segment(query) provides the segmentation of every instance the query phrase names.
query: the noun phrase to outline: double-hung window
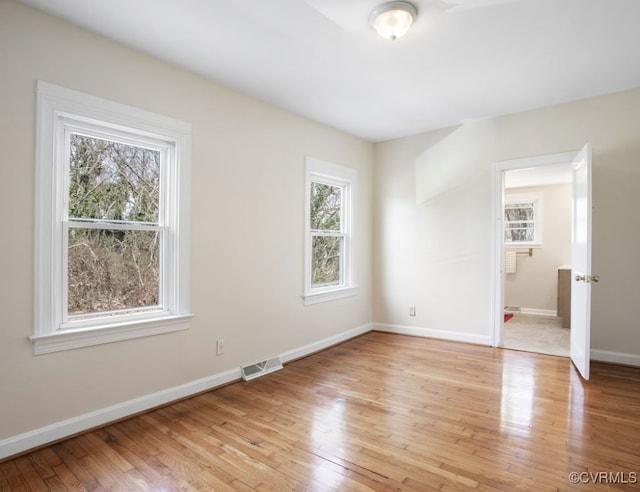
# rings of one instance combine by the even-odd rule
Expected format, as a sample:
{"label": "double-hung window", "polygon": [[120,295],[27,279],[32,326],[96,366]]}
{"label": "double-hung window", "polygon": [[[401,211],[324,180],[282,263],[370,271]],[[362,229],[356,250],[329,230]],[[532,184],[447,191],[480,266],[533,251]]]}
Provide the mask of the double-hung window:
{"label": "double-hung window", "polygon": [[512,246],[542,246],[542,193],[535,192],[533,193],[511,194],[505,194],[504,222],[505,244]]}
{"label": "double-hung window", "polygon": [[307,305],[356,294],[356,289],[353,277],[352,250],[353,238],[353,207],[356,184],[356,172],[349,168],[307,157],[306,166],[306,204],[305,208],[306,238],[305,244],[306,254],[305,292],[304,299]]}
{"label": "double-hung window", "polygon": [[188,198],[190,125],[182,122],[39,81],[38,86],[38,128],[36,156],[36,272],[34,349],[37,354],[186,329],[189,317]]}

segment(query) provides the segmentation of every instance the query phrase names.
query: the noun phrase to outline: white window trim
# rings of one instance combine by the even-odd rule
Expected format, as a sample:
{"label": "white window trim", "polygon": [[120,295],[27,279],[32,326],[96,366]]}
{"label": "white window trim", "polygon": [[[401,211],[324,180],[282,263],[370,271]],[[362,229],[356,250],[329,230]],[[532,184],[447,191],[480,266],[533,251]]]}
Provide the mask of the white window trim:
{"label": "white window trim", "polygon": [[[30,337],[36,355],[46,353],[188,329],[190,320],[190,273],[189,268],[190,206],[189,197],[191,124],[44,82],[37,81],[36,179],[35,184],[35,257],[34,334]],[[68,122],[76,122],[82,126],[93,126],[118,132],[127,132],[170,143],[175,152],[176,166],[168,183],[167,194],[171,203],[168,209],[168,223],[175,232],[167,244],[169,251],[163,266],[164,284],[175,286],[165,296],[166,311],[110,318],[111,322],[93,320],[78,324],[76,329],[62,329],[63,276],[63,210],[64,170],[53,164],[59,162],[64,151],[58,143],[60,133]]]}
{"label": "white window trim", "polygon": [[[353,258],[353,243],[354,235],[353,231],[354,203],[356,203],[357,179],[357,172],[352,169],[311,157],[306,157],[305,202],[305,281],[304,293],[302,297],[305,306],[356,295],[358,290],[354,277]],[[342,210],[344,241],[342,283],[338,285],[321,287],[312,287],[312,237],[310,219],[311,182],[318,182],[340,186],[345,190],[341,206]]]}
{"label": "white window trim", "polygon": [[[543,243],[543,192],[530,192],[528,193],[505,193],[504,205],[515,203],[526,203],[531,202],[534,204],[535,214],[535,219],[534,240],[525,242],[508,242],[504,241],[505,247],[515,249],[522,247],[542,247]],[[504,219],[504,212],[503,214],[503,221]]]}

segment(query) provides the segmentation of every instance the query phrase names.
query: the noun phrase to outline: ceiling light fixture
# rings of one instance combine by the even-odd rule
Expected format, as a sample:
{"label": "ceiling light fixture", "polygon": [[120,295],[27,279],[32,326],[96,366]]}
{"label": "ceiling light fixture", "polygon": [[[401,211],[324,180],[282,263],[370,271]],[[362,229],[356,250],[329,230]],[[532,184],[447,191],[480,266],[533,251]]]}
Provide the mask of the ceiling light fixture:
{"label": "ceiling light fixture", "polygon": [[407,33],[417,15],[417,10],[415,6],[410,3],[402,1],[390,1],[379,6],[371,12],[370,19],[370,23],[383,38],[393,40],[401,37]]}

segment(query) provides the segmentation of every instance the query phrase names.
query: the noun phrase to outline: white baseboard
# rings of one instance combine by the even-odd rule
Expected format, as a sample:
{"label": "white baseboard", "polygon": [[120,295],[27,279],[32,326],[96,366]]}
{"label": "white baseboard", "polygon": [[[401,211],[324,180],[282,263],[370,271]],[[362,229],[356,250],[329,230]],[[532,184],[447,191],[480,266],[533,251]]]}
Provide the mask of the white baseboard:
{"label": "white baseboard", "polygon": [[319,351],[347,340],[368,332],[372,330],[373,324],[369,323],[331,337],[288,351],[280,355],[282,362],[285,363]]}
{"label": "white baseboard", "polygon": [[223,385],[241,378],[240,368],[229,370],[207,377],[117,404],[55,423],[21,434],[0,441],[0,459],[32,449],[61,439],[129,416],[156,407]]}
{"label": "white baseboard", "polygon": [[603,350],[591,349],[591,360],[620,364],[640,367],[640,355],[608,351]]}
{"label": "white baseboard", "polygon": [[[200,379],[120,403],[42,427],[14,436],[0,440],[0,460],[90,429],[95,428],[132,415],[241,379],[241,371],[239,367]],[[367,324],[356,328],[302,347],[289,351],[281,355],[282,362],[286,362],[305,356],[372,330],[372,324]]]}
{"label": "white baseboard", "polygon": [[492,345],[492,340],[490,336],[478,335],[474,335],[466,333],[456,332],[426,328],[405,326],[401,325],[373,323],[373,330],[392,333],[439,339],[462,342],[485,345]]}
{"label": "white baseboard", "polygon": [[539,316],[546,316],[557,317],[557,311],[553,310],[549,310],[533,308],[520,308],[520,314],[532,315]]}

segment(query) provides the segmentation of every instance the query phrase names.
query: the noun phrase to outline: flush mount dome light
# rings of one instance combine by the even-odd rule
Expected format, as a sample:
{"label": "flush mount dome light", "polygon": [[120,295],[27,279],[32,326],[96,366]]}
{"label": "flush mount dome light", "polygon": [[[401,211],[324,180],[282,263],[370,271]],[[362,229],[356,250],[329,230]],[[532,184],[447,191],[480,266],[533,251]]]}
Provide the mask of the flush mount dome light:
{"label": "flush mount dome light", "polygon": [[372,11],[370,17],[370,23],[383,38],[393,40],[403,36],[407,33],[417,15],[417,10],[415,6],[407,2],[401,1],[393,1],[382,4]]}

